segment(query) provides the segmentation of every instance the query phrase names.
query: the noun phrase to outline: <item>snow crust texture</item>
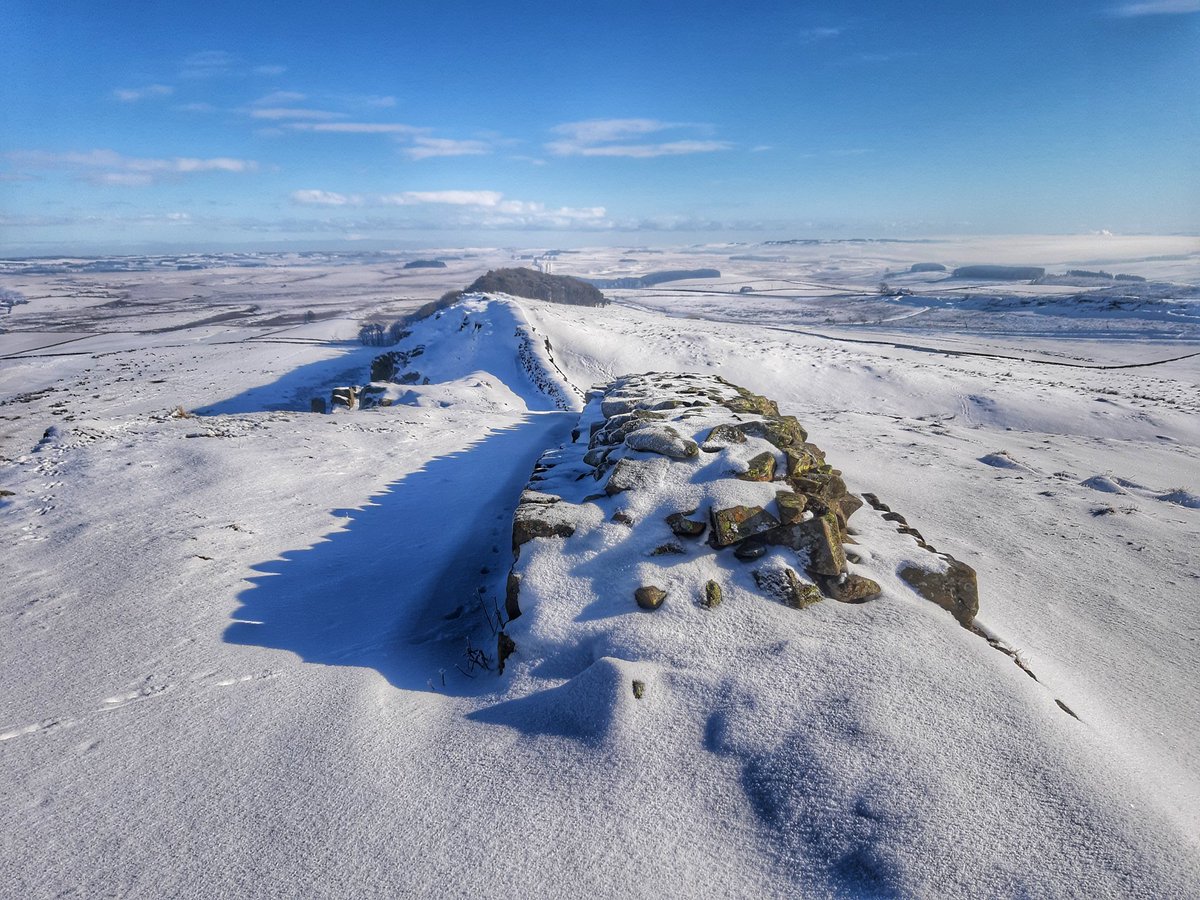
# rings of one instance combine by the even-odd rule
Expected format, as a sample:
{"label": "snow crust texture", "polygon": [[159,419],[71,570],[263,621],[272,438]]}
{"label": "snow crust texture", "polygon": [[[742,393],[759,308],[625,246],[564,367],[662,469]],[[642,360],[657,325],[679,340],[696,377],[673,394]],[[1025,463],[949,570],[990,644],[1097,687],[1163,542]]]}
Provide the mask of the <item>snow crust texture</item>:
{"label": "snow crust texture", "polygon": [[[603,277],[714,265],[723,279],[617,291],[602,310],[484,296],[412,326],[393,373],[368,374],[381,349],[352,343],[364,320],[390,320],[512,258],[508,251],[447,252],[448,268],[401,271],[391,258],[213,258],[190,272],[150,261],[116,270],[86,262],[0,264],[0,278],[28,299],[3,314],[0,355],[0,896],[168,897],[1199,897],[1200,663],[1194,614],[1200,540],[1200,405],[1195,292],[1162,285],[1195,278],[1194,238],[1160,246],[1124,238],[1105,268],[1149,277],[1135,308],[1110,310],[1097,291],[1060,285],[933,283],[941,274],[890,275],[923,260],[1095,268],[1091,244],[867,245],[699,248],[649,255],[610,248],[563,256],[558,265]],[[837,599],[812,549],[756,542],[770,530],[821,520],[788,480],[793,458],[756,428],[776,412],[733,410],[686,388],[737,398],[736,382],[796,417],[862,506],[824,544],[826,565],[877,583],[878,596]],[[950,554],[978,571],[979,608],[968,629],[901,577],[908,563],[942,573]],[[517,564],[510,652],[498,677],[499,642],[485,615],[506,607],[516,510],[539,502]],[[600,399],[577,389],[651,367],[677,374]],[[673,406],[631,431],[641,402],[710,400],[710,408]],[[329,405],[333,388],[353,386],[353,405]],[[879,296],[882,277],[915,293]],[[715,505],[727,544],[712,548]]]}

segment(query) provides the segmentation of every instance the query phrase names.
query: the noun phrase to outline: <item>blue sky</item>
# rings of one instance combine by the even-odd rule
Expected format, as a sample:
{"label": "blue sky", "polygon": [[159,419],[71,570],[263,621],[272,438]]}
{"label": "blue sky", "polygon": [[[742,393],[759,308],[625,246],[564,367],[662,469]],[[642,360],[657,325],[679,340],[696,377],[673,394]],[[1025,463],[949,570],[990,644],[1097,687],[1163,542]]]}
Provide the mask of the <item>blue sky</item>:
{"label": "blue sky", "polygon": [[5,46],[0,65],[0,250],[19,252],[165,247],[510,244],[653,243],[808,236],[914,236],[968,233],[1200,231],[1200,0],[961,3],[759,3],[749,11],[694,3],[360,3],[92,2],[4,0]]}

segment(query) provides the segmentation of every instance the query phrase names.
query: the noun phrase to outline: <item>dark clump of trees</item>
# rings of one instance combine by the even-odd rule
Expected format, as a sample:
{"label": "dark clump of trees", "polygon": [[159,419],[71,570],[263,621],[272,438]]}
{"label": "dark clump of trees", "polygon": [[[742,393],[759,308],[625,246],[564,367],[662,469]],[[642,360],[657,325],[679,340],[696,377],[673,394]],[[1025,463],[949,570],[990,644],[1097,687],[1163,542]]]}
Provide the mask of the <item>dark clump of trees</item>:
{"label": "dark clump of trees", "polygon": [[544,273],[525,268],[507,268],[488,271],[466,289],[465,293],[506,293],[515,296],[571,305],[602,307],[609,303],[599,289],[578,278]]}
{"label": "dark clump of trees", "polygon": [[590,283],[599,288],[618,289],[642,289],[673,281],[700,279],[713,279],[721,277],[721,273],[718,269],[706,268],[687,270],[668,270],[652,272],[641,276],[629,276],[611,279],[589,279]]}
{"label": "dark clump of trees", "polygon": [[573,305],[604,307],[609,302],[598,289],[583,281],[572,277],[552,275],[524,268],[492,270],[479,278],[465,290],[451,290],[437,300],[425,304],[388,326],[375,322],[363,324],[359,332],[359,341],[365,346],[393,346],[409,334],[407,325],[436,314],[454,304],[466,293],[505,293],[515,296]]}
{"label": "dark clump of trees", "polygon": [[359,340],[365,346],[392,346],[410,334],[405,328],[406,320],[395,320],[388,326],[376,322],[366,323],[360,327]]}
{"label": "dark clump of trees", "polygon": [[969,278],[990,280],[1029,281],[1042,277],[1046,274],[1043,267],[1024,266],[980,265],[974,265],[955,268],[952,274],[956,278]]}
{"label": "dark clump of trees", "polygon": [[408,262],[404,265],[403,269],[428,268],[446,268],[446,263],[440,260],[417,259]]}

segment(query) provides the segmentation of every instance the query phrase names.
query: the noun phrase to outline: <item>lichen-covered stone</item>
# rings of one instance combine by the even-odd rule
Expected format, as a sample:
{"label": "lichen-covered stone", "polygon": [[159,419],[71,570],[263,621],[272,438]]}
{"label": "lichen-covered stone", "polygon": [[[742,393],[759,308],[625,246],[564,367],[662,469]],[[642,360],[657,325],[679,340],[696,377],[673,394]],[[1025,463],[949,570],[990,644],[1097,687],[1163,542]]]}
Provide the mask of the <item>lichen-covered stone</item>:
{"label": "lichen-covered stone", "polygon": [[790,485],[797,491],[819,500],[827,507],[833,507],[841,498],[846,496],[848,492],[844,481],[838,476],[827,473],[812,472],[789,478]]}
{"label": "lichen-covered stone", "polygon": [[704,441],[702,448],[707,452],[716,452],[726,446],[746,443],[746,434],[733,425],[727,424],[721,424],[711,429]]}
{"label": "lichen-covered stone", "polygon": [[601,413],[606,419],[610,419],[614,416],[627,413],[633,410],[637,403],[637,398],[621,397],[607,399],[602,401],[601,406]]}
{"label": "lichen-covered stone", "polygon": [[635,599],[638,606],[644,609],[653,610],[658,608],[662,605],[668,592],[652,585],[638,587],[635,591]]}
{"label": "lichen-covered stone", "polygon": [[763,420],[743,423],[735,427],[748,436],[762,438],[782,450],[792,447],[801,448],[807,440],[807,433],[794,416],[767,415]]}
{"label": "lichen-covered stone", "polygon": [[543,504],[547,505],[560,502],[561,498],[559,496],[526,488],[522,493],[519,499],[519,504]]}
{"label": "lichen-covered stone", "polygon": [[779,416],[779,410],[775,402],[763,396],[754,394],[746,389],[731,385],[737,393],[736,397],[723,399],[720,403],[735,413],[750,414],[755,414],[767,416]]}
{"label": "lichen-covered stone", "polygon": [[330,406],[341,406],[351,409],[355,409],[357,402],[358,394],[356,385],[336,388],[331,391]]}
{"label": "lichen-covered stone", "polygon": [[863,501],[855,495],[850,493],[847,493],[839,498],[834,507],[832,507],[833,511],[837,517],[840,525],[844,530],[851,515],[863,506]]}
{"label": "lichen-covered stone", "polygon": [[789,479],[804,475],[815,470],[821,463],[820,459],[813,454],[806,446],[784,448],[786,475]]}
{"label": "lichen-covered stone", "polygon": [[826,585],[827,591],[832,598],[840,602],[855,604],[865,602],[880,595],[882,589],[878,583],[873,580],[857,574],[849,574],[841,577],[826,579]]}
{"label": "lichen-covered stone", "polygon": [[722,601],[722,590],[720,584],[710,579],[705,585],[704,594],[702,605],[709,609],[713,609],[720,605]]}
{"label": "lichen-covered stone", "polygon": [[632,682],[632,690],[634,698],[638,700],[642,699],[645,693],[645,684],[643,681],[634,679]]}
{"label": "lichen-covered stone", "polygon": [[816,574],[831,576],[839,575],[846,570],[846,561],[840,538],[840,530],[836,517],[830,512],[802,523],[797,527],[801,533],[803,542],[809,553],[809,569]]}
{"label": "lichen-covered stone", "polygon": [[776,504],[779,511],[780,522],[784,525],[796,524],[802,521],[808,500],[804,494],[788,491],[781,491],[776,493]]}
{"label": "lichen-covered stone", "polygon": [[747,470],[737,475],[739,479],[748,481],[767,482],[774,480],[776,468],[776,459],[772,452],[766,451],[751,458],[747,463]]}
{"label": "lichen-covered stone", "polygon": [[606,484],[605,491],[607,495],[611,496],[636,487],[656,484],[661,481],[668,464],[665,459],[636,460],[624,458],[617,462]]}
{"label": "lichen-covered stone", "polygon": [[674,555],[681,555],[686,552],[683,546],[677,542],[672,541],[663,544],[655,548],[650,554],[651,556]]}
{"label": "lichen-covered stone", "polygon": [[914,563],[904,564],[898,574],[923,597],[935,603],[950,612],[962,626],[970,627],[978,611],[979,604],[976,572],[970,566],[946,555],[947,569],[943,572],[928,569]]}
{"label": "lichen-covered stone", "polygon": [[823,596],[819,588],[814,584],[802,581],[790,567],[780,566],[765,566],[753,572],[755,583],[761,590],[793,608],[802,609],[821,601]]}
{"label": "lichen-covered stone", "polygon": [[760,506],[736,506],[712,511],[713,541],[717,547],[729,546],[749,537],[766,532],[779,526],[779,520]]}
{"label": "lichen-covered stone", "polygon": [[523,544],[535,538],[554,537],[569,537],[573,535],[579,516],[579,506],[565,502],[553,503],[520,503],[514,514],[512,544],[514,551]]}
{"label": "lichen-covered stone", "polygon": [[625,444],[632,450],[654,453],[676,459],[686,459],[697,456],[699,452],[698,445],[692,440],[683,438],[673,427],[657,425],[648,425],[628,434],[625,438]]}
{"label": "lichen-covered stone", "polygon": [[707,527],[706,522],[689,519],[685,513],[674,513],[666,518],[666,522],[675,535],[683,537],[700,537],[705,531]]}
{"label": "lichen-covered stone", "polygon": [[600,446],[588,450],[583,458],[583,462],[590,466],[597,467],[603,464],[608,456],[612,451],[612,447]]}

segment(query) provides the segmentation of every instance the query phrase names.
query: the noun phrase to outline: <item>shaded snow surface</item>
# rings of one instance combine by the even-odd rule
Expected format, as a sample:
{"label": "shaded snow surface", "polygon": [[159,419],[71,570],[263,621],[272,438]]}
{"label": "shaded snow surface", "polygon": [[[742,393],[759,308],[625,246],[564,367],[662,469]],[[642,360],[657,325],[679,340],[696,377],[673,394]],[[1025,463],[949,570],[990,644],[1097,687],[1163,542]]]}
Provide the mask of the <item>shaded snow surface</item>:
{"label": "shaded snow surface", "polygon": [[[669,896],[1196,896],[1199,708],[1194,616],[1197,541],[1195,373],[1097,374],[832,343],[743,325],[681,320],[614,306],[595,311],[478,297],[412,336],[427,348],[412,364],[432,383],[393,389],[396,406],[326,415],[306,413],[308,397],[366,375],[373,350],[244,342],[233,344],[110,334],[103,355],[24,359],[0,371],[6,421],[0,605],[0,881],[7,896]],[[572,538],[536,539],[522,555],[524,616],[510,626],[519,648],[503,678],[471,666],[466,642],[496,658],[485,611],[502,606],[513,506],[544,449],[566,445],[579,416],[548,395],[645,369],[714,372],[771,397],[800,419],[855,491],[874,491],[936,544],[980,570],[982,626],[1022,654],[1041,684],[894,576],[910,544],[868,507],[855,516],[861,572],[881,582],[880,599],[791,610],[755,591],[743,565],[721,556],[656,559],[679,583],[658,612],[637,610],[629,591],[660,532],[607,522],[618,501],[602,500]],[[700,609],[684,585],[719,575],[727,594],[718,610]],[[1112,516],[1089,513],[1113,497],[1094,476],[1129,485]],[[172,419],[176,404],[211,414]],[[640,520],[657,528],[661,509],[644,509]]]}

